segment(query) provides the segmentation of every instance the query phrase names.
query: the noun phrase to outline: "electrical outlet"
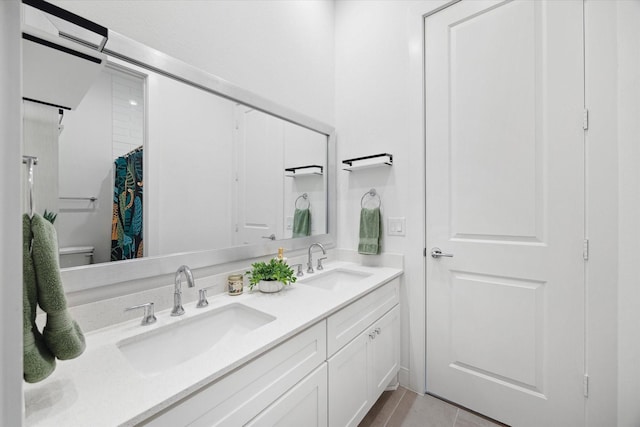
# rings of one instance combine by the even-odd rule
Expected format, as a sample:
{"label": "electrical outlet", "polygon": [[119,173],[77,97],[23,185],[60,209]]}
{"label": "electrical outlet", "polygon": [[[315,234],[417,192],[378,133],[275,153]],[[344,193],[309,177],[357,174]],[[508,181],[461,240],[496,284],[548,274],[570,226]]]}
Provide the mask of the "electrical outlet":
{"label": "electrical outlet", "polygon": [[404,236],[406,233],[405,229],[406,221],[404,217],[388,217],[388,222],[387,235]]}

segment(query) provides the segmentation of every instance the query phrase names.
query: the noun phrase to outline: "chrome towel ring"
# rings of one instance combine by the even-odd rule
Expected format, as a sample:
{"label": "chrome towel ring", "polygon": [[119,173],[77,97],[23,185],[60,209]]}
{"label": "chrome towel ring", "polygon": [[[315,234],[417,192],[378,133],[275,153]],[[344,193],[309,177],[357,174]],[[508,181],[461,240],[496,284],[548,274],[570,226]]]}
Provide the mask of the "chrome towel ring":
{"label": "chrome towel ring", "polygon": [[375,189],[370,189],[370,190],[363,194],[362,198],[361,199],[361,207],[364,208],[365,199],[368,195],[371,198],[377,198],[378,205],[375,207],[380,208],[381,204],[381,199],[379,195]]}
{"label": "chrome towel ring", "polygon": [[[296,209],[309,209],[310,207],[310,200],[308,199],[308,195],[307,193],[303,193],[303,194],[297,197],[294,204]],[[298,201],[299,203],[300,199],[302,199],[307,202],[307,204],[306,208],[302,208],[298,206]]]}

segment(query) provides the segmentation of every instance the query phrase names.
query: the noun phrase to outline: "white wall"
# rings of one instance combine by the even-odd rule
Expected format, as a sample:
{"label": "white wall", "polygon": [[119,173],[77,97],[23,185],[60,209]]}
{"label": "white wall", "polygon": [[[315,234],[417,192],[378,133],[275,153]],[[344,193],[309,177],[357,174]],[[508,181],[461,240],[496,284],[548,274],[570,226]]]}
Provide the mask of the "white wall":
{"label": "white wall", "polygon": [[205,70],[278,103],[330,124],[334,124],[334,93],[333,0],[295,0],[273,1],[251,0],[182,1],[176,0],[123,1],[99,0],[56,0],[52,3],[81,15],[113,30]]}
{"label": "white wall", "polygon": [[[338,166],[343,159],[387,152],[393,155],[394,166],[350,172],[338,170],[338,247],[357,250],[360,203],[362,195],[371,188],[376,188],[382,200],[383,228],[382,251],[405,254],[405,269],[401,289],[402,322],[401,383],[418,392],[425,392],[424,336],[425,306],[423,264],[424,226],[424,159],[421,135],[422,86],[421,79],[421,15],[445,3],[441,1],[395,1],[355,2],[336,2],[336,115]],[[387,236],[388,217],[406,217],[406,236]]]}
{"label": "white wall", "polygon": [[617,345],[618,341],[616,312],[617,308],[617,292],[615,266],[618,260],[618,220],[616,207],[620,199],[615,187],[615,178],[618,167],[618,147],[616,143],[618,122],[617,81],[614,77],[617,72],[617,53],[616,3],[586,0],[585,5],[585,102],[591,119],[585,142],[587,182],[586,214],[586,232],[590,246],[590,259],[586,264],[586,357],[585,364],[590,383],[590,394],[587,406],[586,417],[589,426],[616,425],[617,413]]}
{"label": "white wall", "polygon": [[22,117],[20,47],[21,40],[20,25],[20,1],[0,1],[0,55],[3,64],[0,68],[0,169],[2,173],[0,181],[0,199],[3,205],[0,214],[0,296],[4,308],[0,312],[0,426],[21,426],[23,415],[22,380],[22,253],[22,227],[21,223],[22,195],[19,182],[24,167],[21,162],[22,136]]}
{"label": "white wall", "polygon": [[62,122],[64,128],[59,137],[59,148],[60,170],[59,175],[60,197],[98,197],[97,202],[93,203],[87,200],[60,200],[59,205],[60,209],[56,223],[58,234],[59,247],[80,246],[94,246],[94,263],[106,262],[110,260],[111,244],[111,226],[113,197],[112,114],[112,74],[105,69],[89,90],[76,110],[65,112]]}
{"label": "white wall", "polygon": [[[640,25],[640,1],[619,1],[618,6],[618,65],[618,151],[619,167],[617,176],[620,202],[618,213],[619,232],[618,310],[618,426],[629,427],[640,425],[640,406],[638,402],[640,391],[640,272],[637,265],[640,258],[640,148],[638,141],[640,134]],[[610,176],[613,186],[617,177],[613,170]],[[615,276],[615,270],[610,273]]]}

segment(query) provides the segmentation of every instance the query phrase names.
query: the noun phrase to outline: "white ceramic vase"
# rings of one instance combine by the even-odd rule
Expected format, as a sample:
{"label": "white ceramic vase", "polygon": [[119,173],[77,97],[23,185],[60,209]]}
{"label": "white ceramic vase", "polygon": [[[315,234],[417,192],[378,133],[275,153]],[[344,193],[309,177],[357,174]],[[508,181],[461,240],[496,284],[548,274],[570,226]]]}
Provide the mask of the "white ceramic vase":
{"label": "white ceramic vase", "polygon": [[258,282],[258,287],[261,292],[268,293],[273,293],[281,291],[285,285],[281,282],[276,280],[268,281],[262,280]]}

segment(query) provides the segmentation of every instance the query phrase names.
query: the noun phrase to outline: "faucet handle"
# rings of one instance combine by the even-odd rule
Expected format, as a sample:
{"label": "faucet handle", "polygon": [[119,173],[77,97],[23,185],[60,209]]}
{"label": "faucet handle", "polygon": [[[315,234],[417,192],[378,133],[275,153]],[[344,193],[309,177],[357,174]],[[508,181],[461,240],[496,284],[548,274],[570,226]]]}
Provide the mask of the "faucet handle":
{"label": "faucet handle", "polygon": [[213,286],[208,287],[199,289],[199,296],[198,301],[196,307],[199,308],[203,308],[209,305],[209,303],[207,299],[207,290],[211,289]]}
{"label": "faucet handle", "polygon": [[326,257],[322,257],[317,259],[317,265],[316,269],[319,270],[323,270],[324,268],[322,264],[322,260],[324,260],[328,258]]}
{"label": "faucet handle", "polygon": [[133,306],[127,308],[123,311],[130,311],[136,309],[143,308],[144,312],[143,317],[141,323],[142,326],[149,325],[155,323],[157,319],[154,313],[154,303],[152,302],[142,304]]}
{"label": "faucet handle", "polygon": [[297,277],[301,277],[304,275],[303,270],[303,264],[301,263],[297,263],[299,264],[294,264],[290,266],[293,268],[297,267],[297,271],[296,275]]}

